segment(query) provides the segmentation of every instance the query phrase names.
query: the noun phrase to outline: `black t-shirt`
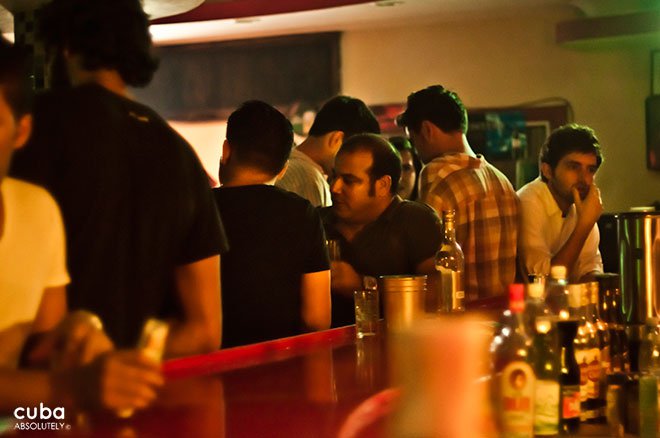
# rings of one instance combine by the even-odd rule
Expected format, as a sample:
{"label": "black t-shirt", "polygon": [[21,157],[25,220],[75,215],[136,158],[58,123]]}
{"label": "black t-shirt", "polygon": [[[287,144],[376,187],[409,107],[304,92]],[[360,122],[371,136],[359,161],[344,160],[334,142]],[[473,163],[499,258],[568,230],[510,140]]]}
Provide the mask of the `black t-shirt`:
{"label": "black t-shirt", "polygon": [[272,186],[264,185],[245,186],[217,188],[213,191],[226,231],[230,249],[222,258],[223,336],[223,347],[229,347],[300,334],[303,330],[300,284],[302,275],[330,269],[322,224],[318,212],[308,201],[294,194]]}
{"label": "black t-shirt", "polygon": [[181,309],[174,283],[174,268],[218,254],[226,249],[226,240],[205,172],[192,148],[151,109],[115,94],[97,85],[87,85],[73,89],[44,93],[35,102],[33,135],[28,145],[14,157],[12,174],[44,186],[51,192],[61,207],[67,236],[68,266],[72,280],[67,294],[69,309],[87,309],[98,314],[114,342],[122,347],[135,345],[145,319],[152,316],[169,317],[180,315]]}
{"label": "black t-shirt", "polygon": [[[339,241],[342,260],[350,264],[358,274],[376,277],[383,275],[411,275],[416,273],[417,265],[427,259],[434,256],[440,245],[441,239],[441,227],[439,218],[433,209],[425,204],[404,200],[396,195],[392,202],[376,221],[365,226],[349,243],[336,228],[337,219],[333,213],[332,207],[321,208],[321,215],[328,239],[335,239]],[[332,325],[335,327],[354,323],[354,307],[351,299],[337,294],[332,294]]]}

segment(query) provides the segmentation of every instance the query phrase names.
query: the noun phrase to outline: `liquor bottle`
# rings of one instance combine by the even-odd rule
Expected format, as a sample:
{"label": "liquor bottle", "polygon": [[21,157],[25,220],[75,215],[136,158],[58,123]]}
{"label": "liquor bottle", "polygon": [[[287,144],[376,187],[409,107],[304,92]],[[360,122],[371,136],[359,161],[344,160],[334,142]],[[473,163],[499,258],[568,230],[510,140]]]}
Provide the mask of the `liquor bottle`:
{"label": "liquor bottle", "polygon": [[600,313],[600,295],[598,282],[593,281],[588,283],[589,287],[590,295],[589,319],[596,330],[598,345],[600,352],[600,374],[598,380],[598,408],[595,422],[603,422],[605,419],[607,387],[607,377],[610,367],[610,335],[608,330],[607,323],[602,320]]}
{"label": "liquor bottle", "polygon": [[543,298],[544,288],[543,284],[539,283],[531,283],[527,285],[527,298],[525,301],[525,310],[523,316],[527,331],[530,336],[534,337],[536,330],[536,319],[540,317],[548,317],[552,316],[552,312],[550,311]]}
{"label": "liquor bottle", "polygon": [[600,364],[600,352],[598,348],[596,331],[587,319],[588,290],[585,283],[569,284],[568,289],[569,311],[571,318],[576,318],[579,322],[577,335],[575,338],[575,358],[580,368],[580,406],[581,412],[580,417],[581,421],[591,421],[595,417],[597,401],[595,395],[597,392],[597,379],[590,379],[589,374],[594,362]]}
{"label": "liquor bottle", "polygon": [[511,314],[508,326],[503,328],[493,341],[491,345],[493,394],[496,420],[500,432],[499,436],[511,438],[528,437],[533,434],[534,424],[534,412],[535,374],[530,363],[531,357],[532,342],[526,331],[523,319],[524,304],[524,289],[522,284],[514,284],[509,286],[509,310]]}
{"label": "liquor bottle", "polygon": [[581,290],[581,305],[584,316],[585,314],[586,347],[588,358],[587,379],[587,416],[586,421],[590,423],[598,422],[601,415],[601,395],[600,391],[601,377],[601,345],[599,341],[598,329],[596,325],[595,311],[591,301],[592,291],[590,283],[583,283]]}
{"label": "liquor bottle", "polygon": [[456,241],[455,226],[455,210],[443,211],[444,234],[440,249],[437,252],[435,256],[435,267],[438,274],[437,279],[437,311],[445,313],[465,311],[464,299],[465,295],[464,290],[464,256],[461,247]]}
{"label": "liquor bottle", "polygon": [[566,267],[559,265],[551,267],[551,273],[546,286],[546,303],[553,314],[557,315],[560,319],[564,319],[568,318],[568,297],[566,276],[567,272]]}
{"label": "liquor bottle", "polygon": [[560,388],[560,432],[563,434],[575,434],[579,431],[580,423],[580,370],[575,357],[574,341],[576,337],[579,323],[577,319],[561,320],[557,321],[557,326],[560,342],[560,374],[559,378]]}
{"label": "liquor bottle", "polygon": [[534,412],[534,435],[539,436],[550,436],[557,435],[559,431],[559,409],[560,395],[558,342],[557,331],[553,323],[552,317],[547,315],[540,315],[535,318],[532,355],[533,367],[536,377]]}
{"label": "liquor bottle", "polygon": [[620,287],[620,276],[617,274],[602,274],[606,276],[606,286],[609,290],[609,315],[611,320],[609,324],[610,332],[610,367],[612,372],[619,372],[626,373],[630,371],[630,360],[628,346],[628,337],[625,330],[624,319],[622,305],[622,297]]}

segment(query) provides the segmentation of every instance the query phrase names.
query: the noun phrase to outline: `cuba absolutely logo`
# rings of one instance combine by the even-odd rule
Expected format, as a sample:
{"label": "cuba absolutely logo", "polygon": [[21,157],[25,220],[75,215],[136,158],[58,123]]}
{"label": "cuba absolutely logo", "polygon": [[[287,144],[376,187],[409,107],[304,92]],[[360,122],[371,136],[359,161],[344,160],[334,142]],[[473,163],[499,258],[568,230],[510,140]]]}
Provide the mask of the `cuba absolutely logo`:
{"label": "cuba absolutely logo", "polygon": [[57,407],[52,409],[41,402],[38,407],[19,407],[15,408],[13,413],[16,421],[14,425],[14,430],[67,430],[71,428],[70,424],[65,423],[65,411],[64,407]]}

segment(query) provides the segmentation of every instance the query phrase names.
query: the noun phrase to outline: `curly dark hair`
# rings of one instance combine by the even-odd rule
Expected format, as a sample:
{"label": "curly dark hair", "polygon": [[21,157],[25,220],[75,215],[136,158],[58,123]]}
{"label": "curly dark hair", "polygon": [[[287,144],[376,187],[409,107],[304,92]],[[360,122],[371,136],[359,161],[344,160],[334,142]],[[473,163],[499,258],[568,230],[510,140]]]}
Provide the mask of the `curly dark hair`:
{"label": "curly dark hair", "polygon": [[[599,141],[593,129],[585,125],[570,123],[554,129],[540,149],[539,158],[539,164],[546,163],[554,170],[557,166],[559,162],[564,156],[574,152],[595,155],[598,168],[602,164],[603,158]],[[543,181],[547,180],[541,172],[541,177]]]}
{"label": "curly dark hair", "polygon": [[117,70],[126,84],[137,87],[147,86],[158,66],[158,62],[152,53],[152,40],[148,29],[149,21],[142,8],[139,0],[54,0],[41,10],[38,20],[37,36],[42,40],[49,51],[53,50],[57,53],[65,49],[81,56],[84,69],[94,70],[103,68]]}

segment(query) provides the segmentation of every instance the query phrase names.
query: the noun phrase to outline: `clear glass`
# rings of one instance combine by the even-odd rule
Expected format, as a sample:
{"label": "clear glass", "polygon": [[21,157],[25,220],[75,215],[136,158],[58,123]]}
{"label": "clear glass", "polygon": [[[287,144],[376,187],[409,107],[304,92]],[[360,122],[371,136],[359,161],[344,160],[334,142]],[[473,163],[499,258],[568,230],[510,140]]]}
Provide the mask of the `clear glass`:
{"label": "clear glass", "polygon": [[379,320],[379,309],[378,290],[368,289],[366,290],[358,290],[354,291],[356,338],[361,339],[367,336],[372,336],[376,334]]}
{"label": "clear glass", "polygon": [[326,242],[328,250],[329,257],[331,261],[340,261],[341,259],[340,243],[339,240],[333,239],[328,239],[330,240],[326,240]]}
{"label": "clear glass", "polygon": [[546,303],[553,314],[559,316],[560,319],[566,319],[568,316],[568,299],[567,282],[565,278],[556,278],[551,276],[547,281],[546,286]]}
{"label": "clear glass", "polygon": [[441,246],[435,257],[435,265],[437,273],[436,283],[436,311],[444,313],[457,312],[463,312],[465,309],[464,300],[465,296],[464,287],[464,255],[460,246],[456,241],[455,228],[455,213],[453,210],[443,211],[444,234]]}

